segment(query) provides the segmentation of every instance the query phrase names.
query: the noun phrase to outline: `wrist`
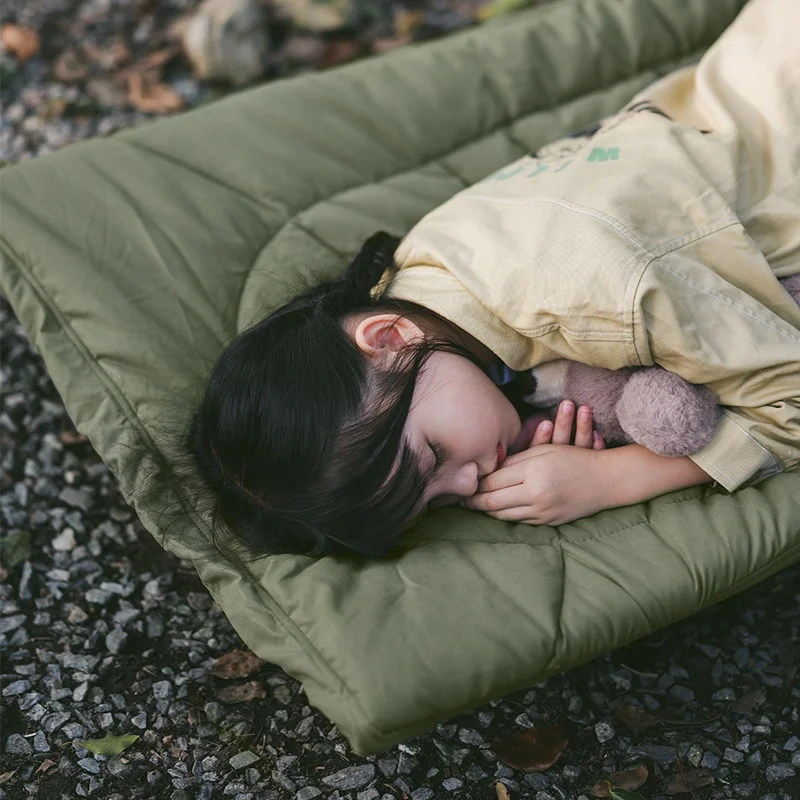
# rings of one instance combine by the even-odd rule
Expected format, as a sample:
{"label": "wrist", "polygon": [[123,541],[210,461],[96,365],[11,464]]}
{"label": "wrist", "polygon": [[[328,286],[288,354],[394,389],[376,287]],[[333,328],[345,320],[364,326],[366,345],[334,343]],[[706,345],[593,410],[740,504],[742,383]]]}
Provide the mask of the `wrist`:
{"label": "wrist", "polygon": [[605,457],[600,461],[600,470],[605,490],[613,500],[609,505],[628,505],[646,500],[668,492],[712,482],[712,478],[693,461],[688,457],[668,457],[657,454],[640,445],[632,444],[597,452]]}

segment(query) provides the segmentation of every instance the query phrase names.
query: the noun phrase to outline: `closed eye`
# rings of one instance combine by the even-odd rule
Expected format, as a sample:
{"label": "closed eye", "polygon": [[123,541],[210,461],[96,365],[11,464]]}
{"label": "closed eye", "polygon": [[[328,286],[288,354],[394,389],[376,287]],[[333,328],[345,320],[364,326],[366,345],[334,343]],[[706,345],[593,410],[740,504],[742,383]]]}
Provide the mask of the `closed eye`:
{"label": "closed eye", "polygon": [[430,447],[434,454],[435,459],[434,462],[434,472],[438,471],[444,462],[445,456],[444,448],[438,443],[434,442],[430,442]]}

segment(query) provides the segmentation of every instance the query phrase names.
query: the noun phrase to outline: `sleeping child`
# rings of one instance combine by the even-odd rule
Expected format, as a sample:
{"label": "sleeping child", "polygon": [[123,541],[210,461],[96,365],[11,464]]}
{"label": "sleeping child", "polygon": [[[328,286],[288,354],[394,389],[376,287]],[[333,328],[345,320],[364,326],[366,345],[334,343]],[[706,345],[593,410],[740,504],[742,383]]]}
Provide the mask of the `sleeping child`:
{"label": "sleeping child", "polygon": [[[233,531],[244,552],[387,555],[401,543],[404,530],[428,507],[456,504],[507,521],[555,525],[693,485],[715,482],[729,492],[796,466],[800,460],[800,309],[779,279],[800,273],[800,23],[795,0],[752,0],[698,64],[662,78],[593,129],[516,160],[428,213],[402,240],[381,232],[370,236],[341,279],[314,286],[236,337],[216,364],[190,430],[190,446],[198,469],[216,498],[216,521]],[[657,365],[712,391],[723,409],[712,440],[692,456],[665,457],[635,443],[609,448],[593,429],[591,408],[563,402],[551,419],[539,414],[524,420],[498,385],[498,374],[520,373],[559,358],[612,369]]]}

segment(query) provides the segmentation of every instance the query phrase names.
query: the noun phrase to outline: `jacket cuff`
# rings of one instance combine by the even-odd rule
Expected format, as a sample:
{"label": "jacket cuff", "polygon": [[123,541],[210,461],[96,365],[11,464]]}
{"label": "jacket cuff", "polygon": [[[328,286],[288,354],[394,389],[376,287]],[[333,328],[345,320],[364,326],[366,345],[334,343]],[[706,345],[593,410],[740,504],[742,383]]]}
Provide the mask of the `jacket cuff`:
{"label": "jacket cuff", "polygon": [[723,413],[718,424],[714,437],[706,447],[689,457],[715,481],[729,491],[733,491],[746,483],[753,483],[782,471],[778,459],[727,413]]}

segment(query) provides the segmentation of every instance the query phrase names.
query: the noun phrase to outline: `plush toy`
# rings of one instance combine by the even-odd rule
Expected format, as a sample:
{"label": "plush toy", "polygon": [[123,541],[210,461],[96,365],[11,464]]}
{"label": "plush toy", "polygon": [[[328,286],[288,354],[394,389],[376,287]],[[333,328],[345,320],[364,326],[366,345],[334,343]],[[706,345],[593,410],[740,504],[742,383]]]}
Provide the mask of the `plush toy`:
{"label": "plush toy", "polygon": [[560,358],[532,368],[523,395],[525,403],[541,408],[557,406],[562,399],[569,398],[578,405],[589,405],[592,409],[595,428],[610,446],[637,442],[652,451],[667,456],[683,456],[699,451],[712,439],[720,412],[714,394],[705,386],[691,384],[676,374],[659,367],[630,368],[613,370],[595,367]]}
{"label": "plush toy", "polygon": [[[684,456],[697,452],[709,443],[714,433],[720,412],[714,395],[707,387],[690,383],[679,376],[660,367],[630,368],[618,370],[603,369],[568,360],[562,359],[541,364],[515,378],[524,402],[540,408],[554,408],[562,399],[569,398],[579,405],[587,404],[592,408],[595,428],[610,446],[637,442],[652,451],[665,456]],[[800,306],[800,274],[780,279],[786,291]]]}

